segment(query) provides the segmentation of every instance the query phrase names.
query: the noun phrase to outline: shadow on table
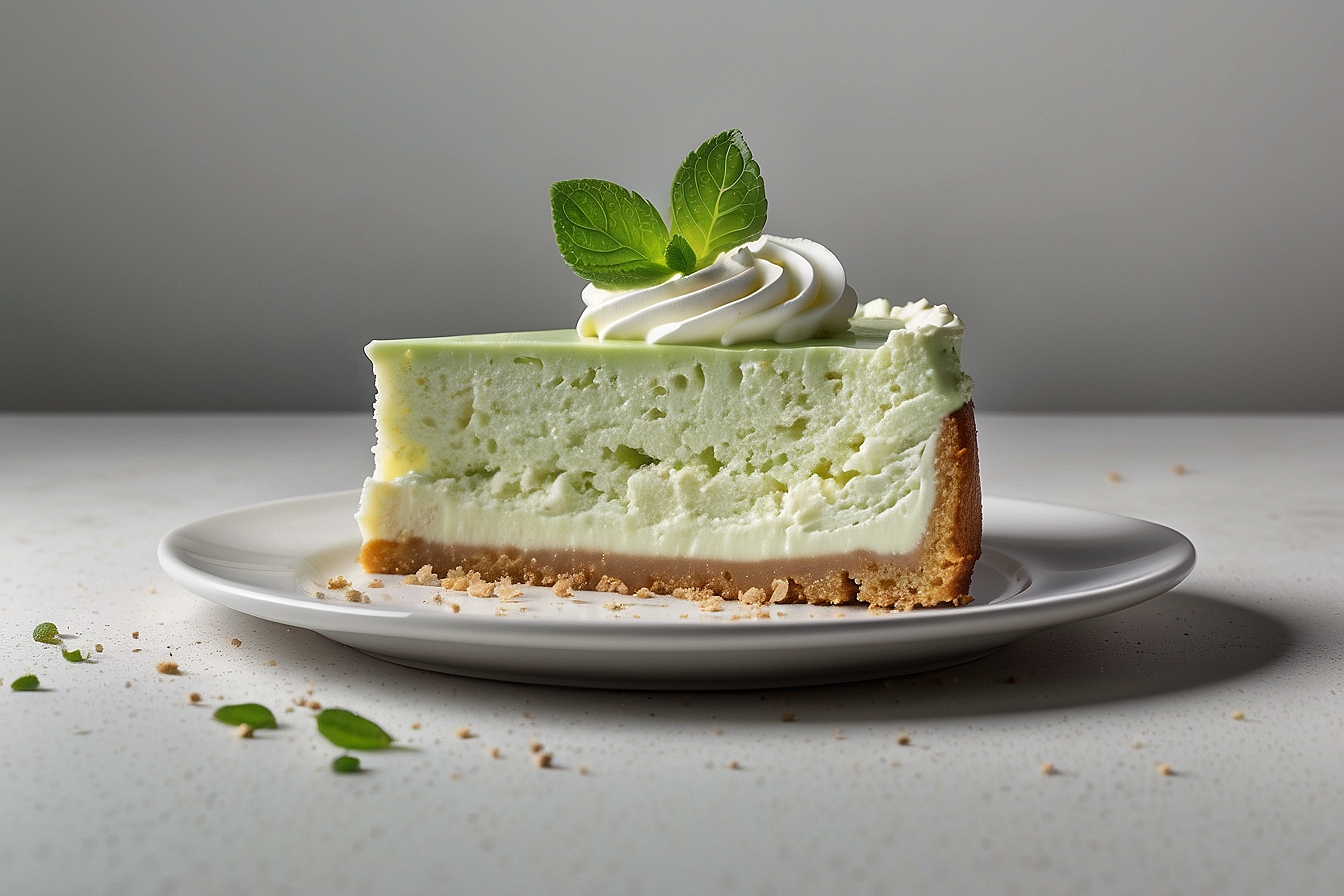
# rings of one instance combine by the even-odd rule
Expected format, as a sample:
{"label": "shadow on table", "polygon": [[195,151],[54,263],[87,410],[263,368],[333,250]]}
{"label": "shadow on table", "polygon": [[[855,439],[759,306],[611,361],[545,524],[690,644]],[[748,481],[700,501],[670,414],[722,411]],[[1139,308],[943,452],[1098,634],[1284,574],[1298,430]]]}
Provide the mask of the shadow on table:
{"label": "shadow on table", "polygon": [[598,723],[643,718],[648,725],[780,722],[784,713],[794,713],[799,721],[831,724],[1018,713],[1097,705],[1189,690],[1252,674],[1281,658],[1295,642],[1288,626],[1268,614],[1221,599],[1188,592],[1174,592],[1111,615],[1061,626],[1026,638],[978,660],[928,673],[837,685],[767,690],[680,692],[612,691],[492,682],[414,670],[370,658],[299,629],[284,638],[288,660],[298,666],[319,667],[333,662],[332,651],[342,652],[341,666],[368,666],[360,672],[413,700],[424,699],[426,713],[451,708],[455,716],[520,706],[538,715],[581,716]]}

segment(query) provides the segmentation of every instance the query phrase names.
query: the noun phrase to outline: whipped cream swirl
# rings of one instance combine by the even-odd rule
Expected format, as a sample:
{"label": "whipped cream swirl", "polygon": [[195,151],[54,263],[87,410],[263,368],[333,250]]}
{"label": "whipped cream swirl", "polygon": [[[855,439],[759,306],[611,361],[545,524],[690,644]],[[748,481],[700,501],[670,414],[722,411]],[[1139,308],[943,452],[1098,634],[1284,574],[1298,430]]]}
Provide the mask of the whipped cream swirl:
{"label": "whipped cream swirl", "polygon": [[678,276],[655,286],[630,290],[604,290],[590,283],[581,293],[586,307],[576,326],[580,335],[619,340],[642,340],[650,344],[732,344],[753,341],[795,342],[845,331],[857,306],[857,295],[846,282],[843,266],[829,250],[814,241],[764,235],[755,241],[720,255],[710,266],[689,275]]}

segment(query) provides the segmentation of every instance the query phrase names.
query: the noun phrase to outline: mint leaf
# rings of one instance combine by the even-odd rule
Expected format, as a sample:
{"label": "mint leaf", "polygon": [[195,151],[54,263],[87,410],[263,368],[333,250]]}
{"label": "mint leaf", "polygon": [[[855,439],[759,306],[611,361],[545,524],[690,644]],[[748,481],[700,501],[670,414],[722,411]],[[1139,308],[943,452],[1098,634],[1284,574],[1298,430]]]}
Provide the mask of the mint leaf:
{"label": "mint leaf", "polygon": [[759,169],[740,131],[733,129],[714,136],[688,155],[678,170],[671,189],[673,233],[684,237],[704,267],[721,253],[758,238],[763,231],[767,207],[764,185]]}
{"label": "mint leaf", "polygon": [[577,275],[604,287],[637,287],[653,285],[669,278],[674,272],[666,265],[664,255],[668,240],[667,227],[658,211],[644,198],[613,183],[591,178],[557,182],[550,187],[553,222],[558,247],[566,262]]}
{"label": "mint leaf", "polygon": [[266,729],[274,729],[278,727],[276,720],[272,712],[264,706],[256,703],[222,706],[212,715],[216,720],[232,726],[246,724],[255,730]]}
{"label": "mint leaf", "polygon": [[36,675],[28,674],[15,679],[11,684],[11,689],[15,691],[34,691],[39,689],[39,681]]}
{"label": "mint leaf", "polygon": [[696,256],[694,251],[684,237],[679,234],[674,234],[666,247],[664,255],[666,265],[674,271],[685,274],[689,274],[695,270]]}
{"label": "mint leaf", "polygon": [[62,654],[63,658],[70,662],[76,663],[83,662],[86,658],[79,649],[71,650],[66,650],[62,648]]}
{"label": "mint leaf", "polygon": [[387,748],[394,739],[373,722],[344,709],[333,708],[324,710],[316,717],[317,726],[320,733],[336,746],[344,749],[365,750],[378,750]]}
{"label": "mint leaf", "polygon": [[333,760],[333,770],[339,773],[355,773],[360,771],[360,761],[358,757],[347,755],[343,755]]}
{"label": "mint leaf", "polygon": [[37,642],[56,645],[61,643],[57,626],[53,623],[49,622],[45,622],[37,625],[33,632],[33,639]]}

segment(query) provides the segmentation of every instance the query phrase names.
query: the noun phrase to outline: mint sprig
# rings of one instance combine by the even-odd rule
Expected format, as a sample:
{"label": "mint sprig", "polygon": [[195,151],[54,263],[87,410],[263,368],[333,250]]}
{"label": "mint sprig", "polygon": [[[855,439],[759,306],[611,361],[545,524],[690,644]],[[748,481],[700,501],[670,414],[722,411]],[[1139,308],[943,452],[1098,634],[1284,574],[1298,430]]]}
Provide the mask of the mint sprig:
{"label": "mint sprig", "polygon": [[715,136],[687,156],[678,170],[671,189],[673,232],[683,237],[701,259],[712,259],[722,252],[756,239],[763,231],[767,208],[764,185],[759,169],[740,131],[734,129]]}
{"label": "mint sprig", "polygon": [[740,130],[734,129],[716,135],[686,157],[677,172],[671,191],[671,231],[653,205],[636,193],[606,181],[591,179],[561,181],[551,186],[552,217],[558,247],[567,264],[579,276],[603,288],[636,288],[658,284],[677,274],[690,274],[711,264],[720,253],[758,238],[763,231],[767,206],[763,179]]}
{"label": "mint sprig", "polygon": [[654,206],[638,194],[606,181],[591,179],[556,182],[551,188],[553,221],[558,246],[565,260],[577,275],[601,285],[635,287],[652,285],[667,279],[671,274],[664,257],[669,238],[665,223]]}

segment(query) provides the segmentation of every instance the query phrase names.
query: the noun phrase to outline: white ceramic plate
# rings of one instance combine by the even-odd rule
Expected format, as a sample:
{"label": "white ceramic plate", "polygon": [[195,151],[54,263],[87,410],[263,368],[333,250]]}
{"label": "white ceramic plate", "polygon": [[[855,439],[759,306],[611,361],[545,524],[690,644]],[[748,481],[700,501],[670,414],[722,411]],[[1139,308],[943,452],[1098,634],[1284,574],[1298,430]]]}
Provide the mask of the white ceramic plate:
{"label": "white ceramic plate", "polygon": [[[695,603],[668,597],[645,599],[588,591],[561,599],[549,589],[524,587],[522,597],[504,601],[403,583],[398,576],[381,576],[387,587],[373,589],[356,562],[360,536],[353,520],[357,490],[275,501],[208,517],[170,532],[159,545],[159,561],[173,579],[192,592],[227,607],[273,622],[306,628],[380,658],[411,666],[469,676],[524,682],[603,687],[670,689],[763,687],[826,683],[917,672],[976,658],[1036,631],[1130,607],[1173,588],[1191,571],[1196,557],[1192,544],[1178,532],[1150,522],[1064,506],[992,497],[985,499],[983,554],[975,569],[970,606],[870,616],[863,607],[773,606],[767,619],[732,601],[720,612],[703,612]],[[370,600],[354,604],[326,583],[343,575]]]}

